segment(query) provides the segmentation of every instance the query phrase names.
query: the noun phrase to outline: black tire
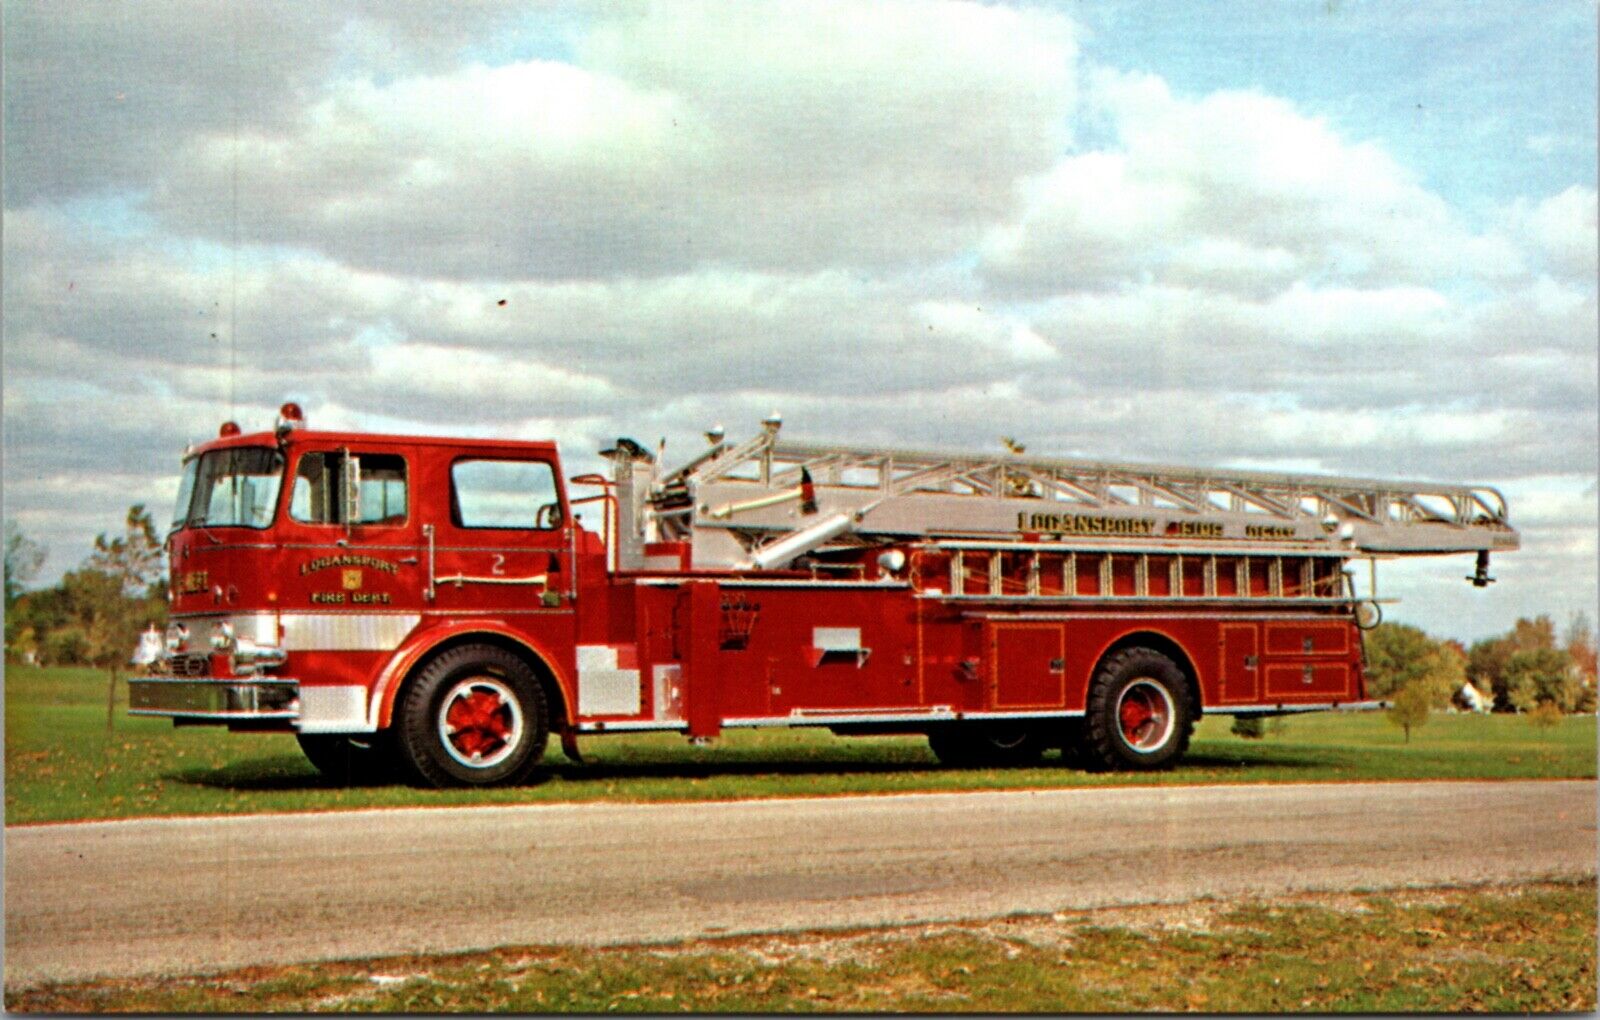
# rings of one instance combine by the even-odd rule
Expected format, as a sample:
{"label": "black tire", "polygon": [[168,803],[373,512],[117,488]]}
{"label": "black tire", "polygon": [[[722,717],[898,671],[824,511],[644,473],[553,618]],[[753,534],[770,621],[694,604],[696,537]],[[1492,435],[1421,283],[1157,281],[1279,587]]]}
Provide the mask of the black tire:
{"label": "black tire", "polygon": [[958,723],[931,730],[928,735],[931,748],[942,764],[953,767],[987,766],[992,767],[1019,767],[1037,763],[1046,749],[1046,743],[1036,728],[1025,724],[1001,723],[990,724]]}
{"label": "black tire", "polygon": [[1187,750],[1194,727],[1195,712],[1190,686],[1184,672],[1167,656],[1152,649],[1138,647],[1122,650],[1104,660],[1091,682],[1084,725],[1083,752],[1091,769],[1150,771],[1171,768]]}
{"label": "black tire", "polygon": [[304,755],[321,774],[338,783],[356,785],[367,785],[395,781],[403,777],[404,769],[397,755],[392,730],[368,734],[295,734]]}
{"label": "black tire", "polygon": [[407,686],[395,720],[400,754],[424,783],[440,787],[513,784],[526,779],[542,757],[548,737],[548,712],[544,690],[528,665],[516,654],[495,646],[475,644],[455,647],[431,659]]}

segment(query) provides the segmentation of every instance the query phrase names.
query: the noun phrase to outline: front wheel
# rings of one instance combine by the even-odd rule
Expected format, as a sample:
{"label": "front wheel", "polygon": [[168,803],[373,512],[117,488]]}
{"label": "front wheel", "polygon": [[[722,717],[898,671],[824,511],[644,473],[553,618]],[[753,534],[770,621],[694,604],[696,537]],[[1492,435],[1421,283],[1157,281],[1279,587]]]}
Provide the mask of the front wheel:
{"label": "front wheel", "polygon": [[407,687],[397,718],[396,728],[402,753],[420,778],[436,786],[513,784],[526,778],[540,760],[548,737],[547,707],[542,687],[524,660],[507,650],[492,645],[465,645],[444,652],[428,663]]}
{"label": "front wheel", "polygon": [[338,783],[364,785],[400,779],[402,768],[390,730],[367,734],[296,734],[297,741],[309,761],[321,774]]}
{"label": "front wheel", "polygon": [[1188,680],[1171,658],[1149,648],[1129,648],[1106,659],[1092,680],[1086,710],[1082,749],[1092,768],[1151,771],[1169,768],[1186,752],[1195,723]]}

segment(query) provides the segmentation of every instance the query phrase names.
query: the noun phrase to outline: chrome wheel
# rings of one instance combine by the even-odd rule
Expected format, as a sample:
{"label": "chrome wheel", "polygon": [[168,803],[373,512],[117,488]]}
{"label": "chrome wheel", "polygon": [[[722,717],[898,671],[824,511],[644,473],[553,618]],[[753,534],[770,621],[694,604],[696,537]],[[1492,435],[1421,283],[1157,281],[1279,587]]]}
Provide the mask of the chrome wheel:
{"label": "chrome wheel", "polygon": [[442,747],[455,761],[468,768],[485,769],[498,765],[513,754],[522,736],[524,721],[518,699],[508,685],[500,679],[488,676],[476,676],[461,681],[453,686],[439,703],[438,730]]}
{"label": "chrome wheel", "polygon": [[1130,749],[1145,754],[1157,752],[1168,743],[1174,731],[1176,713],[1171,694],[1162,684],[1148,679],[1138,679],[1127,685],[1119,697],[1116,712],[1121,737]]}

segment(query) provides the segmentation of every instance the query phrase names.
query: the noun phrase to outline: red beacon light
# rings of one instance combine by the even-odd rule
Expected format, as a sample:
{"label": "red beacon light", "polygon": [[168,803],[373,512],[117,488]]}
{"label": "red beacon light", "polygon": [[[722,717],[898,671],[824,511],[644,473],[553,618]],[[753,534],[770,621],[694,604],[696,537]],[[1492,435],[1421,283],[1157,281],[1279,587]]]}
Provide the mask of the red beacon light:
{"label": "red beacon light", "polygon": [[280,408],[277,429],[280,434],[296,428],[303,427],[305,422],[303,409],[296,402],[285,402]]}
{"label": "red beacon light", "polygon": [[219,438],[227,438],[237,436],[241,434],[241,427],[235,422],[230,420],[223,423],[219,430]]}

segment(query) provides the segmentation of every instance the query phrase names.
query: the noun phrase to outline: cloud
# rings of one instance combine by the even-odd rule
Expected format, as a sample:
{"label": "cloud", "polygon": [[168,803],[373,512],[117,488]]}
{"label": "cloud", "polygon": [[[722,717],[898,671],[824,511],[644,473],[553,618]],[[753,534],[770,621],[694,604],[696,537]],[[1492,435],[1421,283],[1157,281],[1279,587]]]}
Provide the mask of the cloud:
{"label": "cloud", "polygon": [[1074,97],[1075,46],[1069,22],[1050,15],[974,5],[897,0],[880,4],[664,4],[595,25],[574,62],[543,60],[453,67],[438,74],[334,80],[295,116],[234,131],[214,125],[189,137],[149,204],[171,229],[224,240],[236,224],[245,241],[306,247],[347,263],[407,274],[580,277],[615,274],[669,275],[708,265],[808,271],[828,266],[931,264],[960,252],[1011,206],[1014,183],[1049,166],[1063,140]]}
{"label": "cloud", "polygon": [[1175,96],[1161,78],[1100,71],[1084,101],[1113,137],[1111,147],[1072,153],[1023,188],[1025,210],[1018,221],[997,227],[985,241],[983,271],[996,285],[1025,293],[1111,287],[1127,281],[1184,284],[1259,296],[1275,292],[1293,281],[1360,284],[1428,283],[1464,273],[1493,279],[1518,270],[1518,252],[1500,238],[1469,233],[1440,198],[1425,189],[1383,149],[1370,142],[1350,142],[1323,120],[1303,114],[1282,99],[1255,92],[1218,91],[1197,99]]}

